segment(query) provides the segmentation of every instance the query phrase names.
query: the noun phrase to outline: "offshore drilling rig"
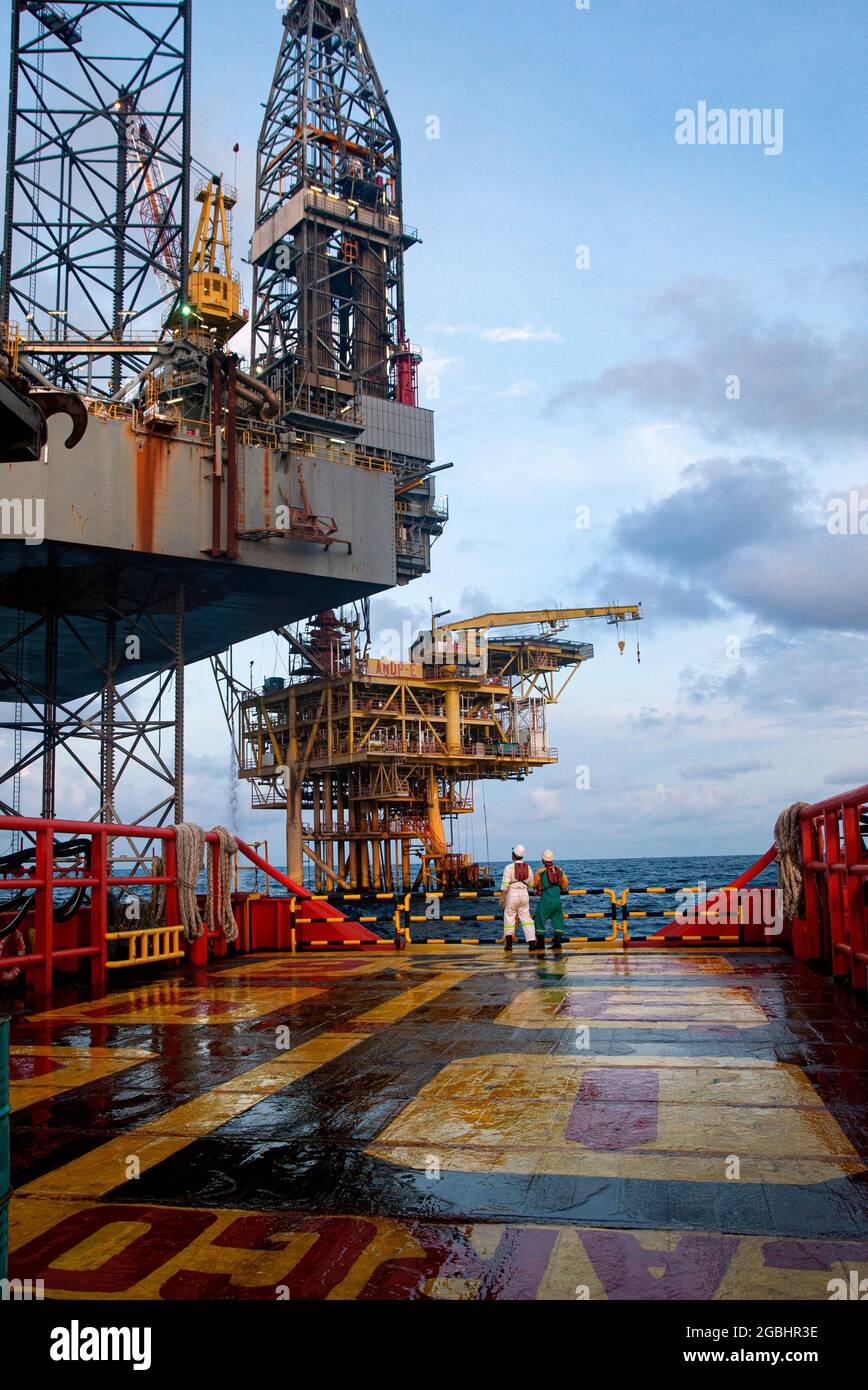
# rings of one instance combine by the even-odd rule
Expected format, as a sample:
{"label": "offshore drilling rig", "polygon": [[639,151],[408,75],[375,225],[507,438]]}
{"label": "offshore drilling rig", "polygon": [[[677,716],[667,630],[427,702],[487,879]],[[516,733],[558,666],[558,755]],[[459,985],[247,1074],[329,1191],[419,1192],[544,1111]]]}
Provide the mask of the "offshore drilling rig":
{"label": "offshore drilling rig", "polygon": [[[12,712],[2,725],[15,741],[10,765],[0,776],[0,810],[55,816],[58,786],[70,773],[89,787],[88,812],[107,822],[160,824],[183,819],[184,667],[244,639],[359,600],[426,572],[447,511],[435,496],[432,414],[417,404],[419,354],[406,337],[403,255],[419,238],[403,220],[400,139],[351,0],[294,0],[283,16],[279,55],[258,151],[250,369],[244,371],[230,341],[249,321],[230,255],[229,219],[238,194],[208,170],[193,190],[190,128],[192,0],[71,0],[65,6],[13,0],[5,235],[0,300],[0,489],[7,504],[0,547],[0,698]],[[195,198],[201,210],[192,248],[191,221]]]}
{"label": "offshore drilling rig", "polygon": [[[290,678],[270,677],[261,693],[247,689],[234,676],[229,655],[213,662],[242,777],[251,783],[253,808],[286,812],[288,873],[300,882],[305,854],[313,864],[317,891],[350,888],[364,892],[477,890],[491,885],[485,869],[468,853],[454,853],[446,825],[475,812],[474,786],[481,781],[522,781],[535,769],[558,763],[558,750],[550,745],[546,709],[557,702],[579,668],[594,657],[594,646],[563,637],[571,620],[604,618],[615,627],[641,620],[640,606],[488,614],[441,625],[419,635],[405,661],[371,657],[358,623],[341,623],[333,612],[321,615],[301,634],[285,631]],[[515,629],[537,627],[530,635]]]}

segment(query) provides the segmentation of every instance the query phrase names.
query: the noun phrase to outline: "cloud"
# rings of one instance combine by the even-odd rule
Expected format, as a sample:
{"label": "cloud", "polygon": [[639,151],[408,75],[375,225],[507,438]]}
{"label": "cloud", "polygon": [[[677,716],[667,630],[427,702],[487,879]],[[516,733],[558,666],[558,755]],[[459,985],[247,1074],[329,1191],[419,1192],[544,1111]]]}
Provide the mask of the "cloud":
{"label": "cloud", "polygon": [[517,399],[524,398],[533,394],[539,390],[539,384],[532,380],[526,379],[524,380],[516,380],[498,394],[502,397],[508,399]]}
{"label": "cloud", "polygon": [[665,736],[683,733],[685,729],[705,723],[705,716],[689,715],[681,711],[661,713],[657,707],[650,706],[641,708],[639,715],[629,723],[630,730],[641,733],[651,732]]}
{"label": "cloud", "polygon": [[773,764],[766,761],[757,761],[743,760],[719,764],[700,764],[691,766],[684,769],[681,774],[682,778],[689,780],[730,781],[740,776],[756,772],[772,770]]}
{"label": "cloud", "polygon": [[741,659],[725,672],[706,668],[686,667],[679,676],[679,695],[688,707],[707,706],[718,700],[733,701],[790,726],[799,727],[818,723],[827,731],[832,712],[838,729],[844,730],[861,726],[868,717],[868,703],[864,675],[868,660],[868,638],[833,632],[815,633],[808,642],[801,636],[765,631],[743,642]]}
{"label": "cloud", "polygon": [[543,788],[532,788],[528,795],[531,806],[531,819],[535,822],[561,821],[566,813],[563,803],[562,793],[558,790]]}
{"label": "cloud", "polygon": [[[616,547],[650,566],[649,581],[657,580],[659,611],[670,617],[682,616],[685,605],[695,605],[695,616],[706,617],[738,608],[765,623],[793,630],[868,631],[868,588],[865,579],[868,538],[858,535],[833,535],[827,528],[828,515],[822,496],[811,491],[798,469],[784,459],[750,456],[736,460],[713,458],[694,463],[682,472],[680,486],[667,496],[621,515],[613,530]],[[642,594],[650,615],[653,607],[646,591]]]}
{"label": "cloud", "polygon": [[[863,387],[868,373],[868,336],[859,328],[834,336],[794,318],[767,320],[745,304],[732,286],[721,280],[684,279],[645,303],[648,330],[665,341],[657,350],[610,367],[597,375],[568,383],[548,401],[548,412],[624,399],[638,409],[664,413],[703,430],[710,439],[726,441],[766,434],[778,440],[862,440],[868,427],[868,394]],[[862,283],[863,266],[855,262],[846,273]],[[732,399],[732,378],[738,378],[740,395]]]}
{"label": "cloud", "polygon": [[560,343],[564,341],[563,336],[551,328],[538,328],[527,322],[520,326],[502,325],[487,327],[476,325],[443,323],[432,325],[426,331],[432,335],[451,336],[468,336],[499,344],[516,343]]}
{"label": "cloud", "polygon": [[836,791],[843,787],[853,789],[868,784],[868,758],[865,761],[832,771],[824,779],[824,784],[833,787]]}
{"label": "cloud", "polygon": [[564,338],[552,329],[537,329],[528,324],[518,327],[502,326],[484,330],[480,335],[483,340],[496,343],[539,342],[562,343]]}

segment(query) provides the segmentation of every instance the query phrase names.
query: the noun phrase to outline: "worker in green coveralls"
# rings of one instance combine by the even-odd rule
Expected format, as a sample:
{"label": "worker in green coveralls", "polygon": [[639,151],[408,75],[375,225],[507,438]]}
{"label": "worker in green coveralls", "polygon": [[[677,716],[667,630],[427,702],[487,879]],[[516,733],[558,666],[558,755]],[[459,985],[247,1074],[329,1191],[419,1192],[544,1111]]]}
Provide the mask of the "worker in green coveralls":
{"label": "worker in green coveralls", "polygon": [[534,918],[539,950],[545,950],[547,924],[551,920],[553,929],[552,948],[558,953],[562,948],[562,942],[565,925],[562,897],[569,889],[568,879],[562,869],[556,865],[553,851],[547,849],[542,856],[543,864],[534,876],[534,892],[540,895]]}

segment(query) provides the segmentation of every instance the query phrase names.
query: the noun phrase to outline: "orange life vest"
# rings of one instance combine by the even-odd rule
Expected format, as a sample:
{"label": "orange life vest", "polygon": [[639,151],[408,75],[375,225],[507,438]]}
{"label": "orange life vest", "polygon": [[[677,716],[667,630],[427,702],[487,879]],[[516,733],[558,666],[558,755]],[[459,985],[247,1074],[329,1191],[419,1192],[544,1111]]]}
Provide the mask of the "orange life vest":
{"label": "orange life vest", "polygon": [[514,877],[517,882],[525,883],[529,880],[530,872],[528,865],[523,862],[514,862]]}

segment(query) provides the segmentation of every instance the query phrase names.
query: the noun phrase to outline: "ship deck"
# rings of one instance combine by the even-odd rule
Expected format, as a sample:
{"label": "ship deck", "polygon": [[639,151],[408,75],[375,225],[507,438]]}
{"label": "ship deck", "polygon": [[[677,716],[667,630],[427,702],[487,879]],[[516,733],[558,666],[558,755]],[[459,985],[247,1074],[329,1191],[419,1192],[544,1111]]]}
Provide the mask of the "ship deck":
{"label": "ship deck", "polygon": [[864,1003],[782,952],[763,949],[574,949],[544,960],[491,947],[417,946],[402,954],[261,956],[129,985],[98,998],[69,993],[16,1013],[12,1034],[13,1182],[10,1276],[44,1280],[47,1298],[173,1299],[828,1299],[831,1279],[868,1278],[868,1018]]}

